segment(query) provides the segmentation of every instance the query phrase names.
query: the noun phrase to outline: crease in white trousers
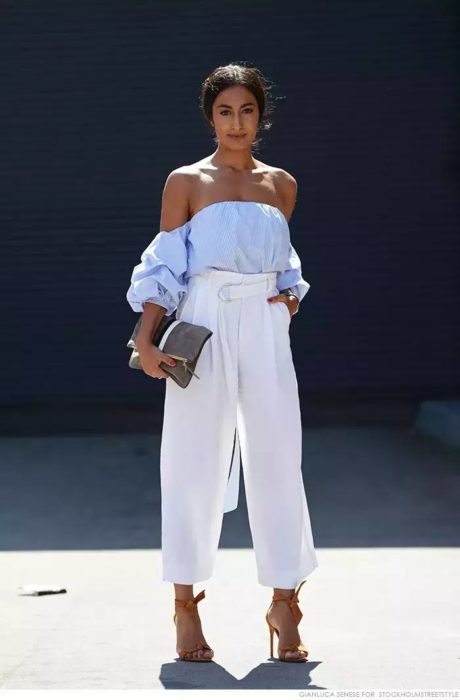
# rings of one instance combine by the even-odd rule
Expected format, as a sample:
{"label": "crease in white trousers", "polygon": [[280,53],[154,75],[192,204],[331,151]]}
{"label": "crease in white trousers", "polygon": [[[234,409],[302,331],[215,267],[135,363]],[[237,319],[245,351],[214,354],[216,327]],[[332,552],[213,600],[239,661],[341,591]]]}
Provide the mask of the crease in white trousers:
{"label": "crease in white trousers", "polygon": [[241,273],[210,268],[189,278],[187,293],[182,297],[175,318],[208,327],[214,333],[204,346],[195,370],[199,378],[193,377],[185,390],[166,379],[164,411],[160,456],[163,580],[183,584],[207,580],[212,575],[223,522],[223,514],[237,508],[242,463],[249,520],[259,583],[271,587],[294,588],[318,566],[302,472],[302,429],[298,387],[290,343],[290,312],[284,302],[267,303],[266,299],[277,294],[276,273]]}

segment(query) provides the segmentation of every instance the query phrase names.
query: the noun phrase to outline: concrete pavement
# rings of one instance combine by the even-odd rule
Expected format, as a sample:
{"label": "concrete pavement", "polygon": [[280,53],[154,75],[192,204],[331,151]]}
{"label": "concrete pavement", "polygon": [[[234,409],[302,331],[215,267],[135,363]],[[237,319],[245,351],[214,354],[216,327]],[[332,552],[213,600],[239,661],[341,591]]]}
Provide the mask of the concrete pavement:
{"label": "concrete pavement", "polygon": [[[159,435],[106,435],[15,438],[1,438],[0,552],[0,688],[5,689],[34,688],[123,689],[141,688],[272,689],[460,688],[458,582],[460,578],[458,511],[460,467],[459,456],[402,427],[335,427],[304,430],[304,474],[319,564],[300,592],[301,638],[310,651],[307,664],[287,664],[270,660],[268,630],[264,618],[272,590],[258,584],[242,482],[238,509],[226,515],[213,577],[195,585],[195,594],[205,587],[207,597],[198,605],[207,639],[215,651],[215,663],[194,665],[176,660],[171,583],[161,581],[159,475]],[[18,596],[20,585],[37,582],[63,584],[67,594],[36,597]]]}

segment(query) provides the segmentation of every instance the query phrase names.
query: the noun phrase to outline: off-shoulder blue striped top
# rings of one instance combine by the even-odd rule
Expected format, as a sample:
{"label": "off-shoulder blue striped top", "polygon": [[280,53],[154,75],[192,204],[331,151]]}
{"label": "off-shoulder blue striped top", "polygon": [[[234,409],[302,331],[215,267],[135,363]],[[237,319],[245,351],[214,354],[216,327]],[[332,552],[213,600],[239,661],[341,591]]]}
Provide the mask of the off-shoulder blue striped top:
{"label": "off-shoulder blue striped top", "polygon": [[291,242],[288,222],[281,210],[272,205],[245,200],[237,201],[225,200],[211,204],[198,211],[193,217],[182,225],[169,231],[159,231],[141,255],[141,262],[134,267],[126,297],[132,309],[137,312],[142,312],[146,301],[151,301],[164,307],[168,316],[176,310],[182,297],[187,291],[188,278],[208,268],[228,270],[245,273],[277,272],[277,287],[279,291],[291,286],[301,301],[310,288],[310,284],[303,279],[300,259]]}

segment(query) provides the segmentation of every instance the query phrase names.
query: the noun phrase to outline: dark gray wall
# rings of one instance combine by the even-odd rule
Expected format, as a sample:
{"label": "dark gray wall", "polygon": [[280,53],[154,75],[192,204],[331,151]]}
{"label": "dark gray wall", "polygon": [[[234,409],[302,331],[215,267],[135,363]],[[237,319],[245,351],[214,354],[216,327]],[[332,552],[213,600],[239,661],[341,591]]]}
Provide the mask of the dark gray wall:
{"label": "dark gray wall", "polygon": [[162,398],[159,383],[129,369],[126,343],[137,317],[124,299],[133,265],[158,230],[162,187],[169,171],[211,153],[213,144],[198,108],[200,82],[215,66],[234,60],[254,61],[273,82],[280,98],[272,132],[257,157],[291,171],[299,182],[299,196],[290,231],[311,288],[290,328],[301,393],[306,396],[342,393],[416,397],[451,394],[460,388],[459,366],[458,103],[454,2],[174,2],[3,2],[0,6],[0,74],[3,98],[0,108],[2,143],[0,204],[2,255],[0,300],[3,335],[0,386],[2,403],[64,398],[129,400]]}

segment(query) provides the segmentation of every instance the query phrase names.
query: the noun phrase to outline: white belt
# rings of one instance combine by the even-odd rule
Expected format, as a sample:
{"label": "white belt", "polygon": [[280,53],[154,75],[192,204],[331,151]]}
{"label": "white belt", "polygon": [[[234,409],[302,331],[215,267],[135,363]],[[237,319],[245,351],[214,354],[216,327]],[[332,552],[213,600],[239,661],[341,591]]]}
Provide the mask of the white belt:
{"label": "white belt", "polygon": [[223,301],[233,301],[239,298],[245,297],[273,289],[276,281],[276,272],[274,273],[268,273],[267,277],[257,282],[247,284],[227,282],[220,286],[217,293],[218,298]]}

